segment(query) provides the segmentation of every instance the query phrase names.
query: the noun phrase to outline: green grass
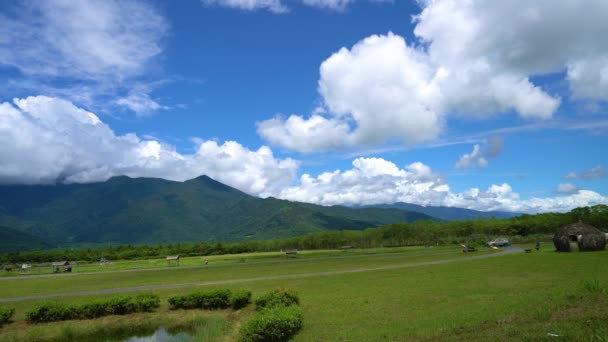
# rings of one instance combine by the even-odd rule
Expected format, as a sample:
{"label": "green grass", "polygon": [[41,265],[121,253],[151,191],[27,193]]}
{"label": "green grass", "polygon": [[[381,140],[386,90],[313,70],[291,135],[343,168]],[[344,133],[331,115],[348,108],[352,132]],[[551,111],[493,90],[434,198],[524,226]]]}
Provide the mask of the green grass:
{"label": "green grass", "polygon": [[[273,276],[308,273],[312,272],[346,270],[358,268],[378,267],[403,263],[408,263],[437,260],[457,257],[464,258],[465,256],[460,250],[453,248],[447,249],[443,248],[423,249],[411,249],[395,253],[355,255],[342,257],[329,257],[288,259],[282,258],[266,262],[238,263],[206,267],[202,266],[195,268],[171,268],[167,269],[132,272],[112,273],[97,273],[38,278],[6,278],[0,279],[0,292],[4,298],[67,292],[92,290],[149,285],[193,283],[268,276]],[[476,254],[493,253],[489,249]]]}
{"label": "green grass", "polygon": [[[237,284],[157,290],[163,304],[156,315],[174,317],[177,323],[190,312],[181,310],[170,313],[166,299],[177,294],[185,294],[197,289],[229,288],[235,290],[242,288],[252,291],[254,298],[279,286],[298,291],[304,313],[304,329],[294,337],[296,341],[505,340],[544,340],[549,332],[562,336],[567,340],[607,340],[608,331],[604,324],[608,319],[608,251],[588,253],[555,253],[544,247],[544,251],[443,264],[354,273],[274,280],[261,280]],[[38,279],[5,279],[0,282],[0,292],[4,298],[7,294],[26,295],[44,291],[48,293],[134,283],[178,283],[188,280],[202,281],[333,270],[396,264],[453,257],[463,257],[460,250],[420,249],[390,254],[363,255],[346,258],[331,257],[275,263],[259,263],[226,265],[200,270],[180,270],[128,273],[113,273]],[[17,332],[23,334],[38,328],[40,334],[58,330],[58,323],[32,327],[23,322],[24,314],[37,300],[8,303],[17,309],[13,321],[0,330],[0,341]],[[230,341],[239,337],[233,333],[252,317],[254,309],[250,306],[228,317],[223,339]],[[114,326],[113,317],[81,322],[96,326]],[[57,298],[63,302],[74,303],[104,296]],[[193,314],[206,314],[198,310],[192,310]]]}
{"label": "green grass", "polygon": [[[204,265],[204,261],[208,260],[210,266],[233,264],[262,262],[286,260],[285,252],[266,252],[233,254],[190,257],[182,257],[178,266],[173,262],[170,266],[164,258],[132,260],[125,260],[109,261],[103,266],[96,262],[92,263],[80,262],[73,266],[72,273],[87,273],[162,268],[198,267]],[[307,250],[298,252],[297,259],[316,258],[334,256],[342,256],[365,255],[372,253],[397,253],[409,251],[421,250],[425,247],[417,246],[410,247],[377,248],[361,249],[339,250]],[[0,271],[0,277],[9,277],[35,275],[53,274],[53,268],[47,265],[34,265],[26,272],[21,272],[19,267],[11,272]],[[442,246],[434,248],[445,249],[454,249],[454,246]]]}

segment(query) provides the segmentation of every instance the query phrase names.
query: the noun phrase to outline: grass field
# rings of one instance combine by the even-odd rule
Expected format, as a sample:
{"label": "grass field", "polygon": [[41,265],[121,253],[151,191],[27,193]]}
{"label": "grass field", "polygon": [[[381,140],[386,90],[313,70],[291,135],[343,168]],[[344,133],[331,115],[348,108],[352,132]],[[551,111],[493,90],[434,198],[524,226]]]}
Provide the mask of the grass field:
{"label": "grass field", "polygon": [[[201,340],[235,340],[240,325],[252,316],[252,306],[239,311],[169,311],[166,299],[170,296],[203,288],[243,288],[253,291],[254,296],[277,287],[293,288],[299,292],[305,316],[304,329],[295,337],[295,341],[386,341],[425,340],[530,340],[554,339],[547,334],[555,334],[567,340],[607,341],[608,334],[608,251],[581,254],[556,253],[547,248],[540,252],[511,254],[484,259],[470,259],[457,248],[402,249],[391,253],[362,254],[356,253],[342,257],[319,254],[314,257],[285,260],[266,259],[253,262],[227,263],[205,268],[182,268],[115,273],[94,273],[81,275],[24,279],[3,278],[0,282],[0,298],[157,284],[173,284],[251,278],[258,278],[237,283],[149,290],[160,295],[163,303],[158,313],[130,315],[128,320],[116,316],[95,320],[29,325],[24,320],[26,311],[41,300],[26,300],[0,304],[17,309],[13,322],[0,328],[0,340],[59,341],[63,339],[103,335],[122,336],[139,330],[146,332],[161,325],[170,328],[188,328]],[[457,258],[456,262],[348,273],[315,275],[280,279],[261,279],[267,276],[336,271],[399,265]],[[77,302],[107,295],[61,297],[52,300],[64,302]]]}

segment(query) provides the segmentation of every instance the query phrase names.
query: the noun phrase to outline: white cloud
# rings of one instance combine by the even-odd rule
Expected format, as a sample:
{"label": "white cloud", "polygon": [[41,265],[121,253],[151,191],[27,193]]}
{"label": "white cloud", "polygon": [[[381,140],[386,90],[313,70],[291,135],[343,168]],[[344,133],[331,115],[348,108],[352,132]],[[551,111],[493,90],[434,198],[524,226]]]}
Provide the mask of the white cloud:
{"label": "white cloud", "polygon": [[71,77],[87,80],[97,80],[101,78],[108,78],[118,81],[140,73],[144,64],[161,52],[160,39],[166,34],[168,26],[163,17],[158,14],[155,9],[143,2],[130,0],[120,1],[79,1],[58,0],[54,1],[23,2],[12,9],[16,16],[12,17],[4,13],[0,15],[4,40],[0,46],[0,62],[17,68],[25,74],[61,77]]}
{"label": "white cloud", "polygon": [[265,9],[275,13],[284,13],[288,11],[288,8],[282,4],[281,0],[201,0],[204,5],[211,6],[220,6],[238,9],[252,11],[256,10]]}
{"label": "white cloud", "polygon": [[588,181],[592,180],[608,178],[608,168],[601,166],[597,166],[590,169],[583,171],[579,173],[571,172],[567,174],[564,178],[569,179],[579,179]]}
{"label": "white cloud", "polygon": [[291,115],[286,120],[278,116],[274,118],[257,123],[257,130],[260,135],[273,144],[285,147],[289,149],[304,152],[310,152],[333,148],[337,149],[345,145],[351,144],[344,139],[349,139],[349,126],[347,123],[333,119],[328,119],[320,115],[312,115],[310,118],[306,119],[296,115]]}
{"label": "white cloud", "polygon": [[502,137],[494,137],[487,139],[487,143],[482,152],[479,144],[475,144],[471,153],[462,155],[458,162],[455,164],[455,168],[462,168],[479,167],[484,168],[488,166],[488,158],[493,158],[499,155],[502,151],[504,147],[504,142]]}
{"label": "white cloud", "polygon": [[[0,65],[12,67],[19,71],[22,76],[11,76],[12,86],[23,86],[24,90],[48,94],[66,95],[73,101],[93,102],[101,98],[105,102],[112,103],[111,97],[125,97],[124,93],[146,81],[141,78],[149,69],[155,59],[162,51],[162,40],[168,32],[168,24],[155,8],[146,2],[137,0],[81,1],[58,0],[54,1],[21,1],[0,8]],[[141,95],[149,96],[149,92]]]}
{"label": "white cloud", "polygon": [[336,11],[343,11],[346,7],[355,2],[355,0],[303,0],[304,4],[309,6],[328,9]]}
{"label": "white cloud", "polygon": [[169,107],[160,104],[149,96],[146,92],[133,92],[128,94],[128,96],[120,98],[115,101],[117,105],[123,106],[128,108],[134,112],[139,116],[144,116],[154,111],[162,109],[169,109]]}
{"label": "white cloud", "polygon": [[254,152],[231,140],[219,145],[216,141],[199,141],[195,154],[179,154],[173,146],[154,140],[143,140],[135,134],[117,135],[94,114],[77,107],[66,100],[40,96],[13,100],[13,104],[6,102],[0,104],[0,159],[2,163],[0,170],[0,183],[7,184],[17,183],[35,184],[61,182],[85,182],[102,181],[112,176],[119,175],[155,177],[182,181],[205,174],[219,181],[254,195],[268,196],[291,184],[298,167],[297,162],[291,159],[276,159],[271,150],[263,146]]}
{"label": "white cloud", "polygon": [[[368,37],[349,49],[343,48],[322,63],[319,92],[330,111],[326,118],[334,124],[349,123],[352,129],[344,136],[342,147],[380,144],[386,142],[417,143],[433,139],[440,133],[446,114],[485,117],[513,111],[526,119],[550,119],[559,106],[563,96],[589,100],[608,100],[608,41],[603,38],[608,26],[605,16],[608,11],[608,2],[600,0],[570,1],[541,1],[533,2],[521,0],[499,2],[488,0],[421,0],[422,12],[414,18],[416,40],[407,45],[403,38],[392,34]],[[564,71],[572,94],[553,94],[533,83],[534,76],[557,75]],[[292,148],[307,145],[307,133],[289,137],[305,141],[291,142]],[[320,149],[334,148],[333,142]],[[300,116],[301,121],[307,121],[309,117]],[[265,139],[268,132],[259,132]],[[274,144],[282,143],[268,139]]]}
{"label": "white cloud", "polygon": [[272,143],[304,152],[357,145],[368,145],[379,144],[387,140],[398,140],[413,144],[435,138],[440,131],[443,124],[443,117],[437,110],[436,104],[440,96],[439,89],[433,84],[434,72],[426,63],[424,55],[418,50],[409,48],[403,38],[390,34],[386,36],[372,36],[358,43],[350,50],[344,48],[327,59],[321,66],[321,78],[319,82],[319,90],[328,108],[334,116],[326,118],[315,115],[308,118],[293,115],[286,121],[277,118],[261,122],[258,126],[259,134]]}
{"label": "white cloud", "polygon": [[454,206],[482,210],[505,210],[523,212],[565,211],[578,206],[608,203],[608,199],[593,191],[579,190],[567,196],[521,200],[508,184],[493,185],[486,190],[474,188],[458,193],[453,193],[442,175],[420,162],[412,163],[402,168],[383,158],[359,158],[354,160],[350,170],[326,172],[315,177],[305,173],[294,186],[299,163],[289,158],[284,159],[276,158],[268,147],[263,146],[256,150],[250,150],[234,141],[228,141],[221,144],[211,140],[192,139],[197,149],[191,154],[178,153],[174,147],[150,137],[146,140],[134,134],[117,135],[94,114],[61,99],[39,96],[0,103],[0,184],[40,184],[102,181],[117,175],[127,175],[133,177],[154,177],[182,181],[204,174],[250,194],[264,197],[271,196],[326,205],[341,204],[366,204],[404,202],[426,205]]}
{"label": "white cloud", "polygon": [[483,155],[480,151],[480,146],[477,144],[475,144],[471,153],[462,155],[458,162],[455,164],[455,168],[460,168],[479,167],[484,168],[488,166],[487,160],[483,156]]}
{"label": "white cloud", "polygon": [[579,190],[579,188],[575,185],[571,183],[561,183],[558,185],[557,192],[559,193],[566,194],[570,194],[577,193]]}
{"label": "white cloud", "polygon": [[[281,0],[201,0],[204,5],[209,6],[220,6],[242,10],[248,11],[265,10],[275,13],[280,14],[289,12],[289,7]],[[355,3],[355,0],[300,0],[301,3],[307,6],[339,12],[344,11],[349,6]],[[367,0],[374,3],[392,3],[394,0]]]}
{"label": "white cloud", "polygon": [[486,191],[475,187],[459,193],[452,192],[442,176],[432,171],[430,167],[419,162],[408,165],[404,168],[400,168],[390,161],[378,158],[358,158],[353,161],[353,168],[343,171],[326,172],[314,177],[309,174],[302,175],[299,184],[285,189],[280,193],[279,197],[292,200],[328,205],[342,204],[347,205],[376,204],[401,202],[425,205],[459,207],[485,211],[498,210],[531,213],[553,211],[564,212],[580,206],[585,206],[608,202],[608,198],[590,190],[580,190],[570,195],[547,198],[534,198],[523,200],[508,184],[492,185]]}

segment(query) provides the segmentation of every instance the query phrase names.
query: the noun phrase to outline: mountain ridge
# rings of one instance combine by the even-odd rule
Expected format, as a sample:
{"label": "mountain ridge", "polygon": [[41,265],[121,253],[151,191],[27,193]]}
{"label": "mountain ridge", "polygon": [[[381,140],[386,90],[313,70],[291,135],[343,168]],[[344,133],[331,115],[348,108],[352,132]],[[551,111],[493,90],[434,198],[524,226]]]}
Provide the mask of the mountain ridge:
{"label": "mountain ridge", "polygon": [[0,226],[5,226],[57,246],[68,246],[76,244],[99,243],[134,244],[197,241],[208,241],[221,242],[294,236],[326,230],[361,229],[397,222],[410,222],[420,219],[434,219],[428,215],[396,209],[370,208],[355,209],[341,206],[328,207],[273,198],[258,198],[216,181],[205,175],[182,182],[153,178],[134,178],[120,176],[111,178],[104,182],[81,184],[31,185],[10,185],[0,186]]}

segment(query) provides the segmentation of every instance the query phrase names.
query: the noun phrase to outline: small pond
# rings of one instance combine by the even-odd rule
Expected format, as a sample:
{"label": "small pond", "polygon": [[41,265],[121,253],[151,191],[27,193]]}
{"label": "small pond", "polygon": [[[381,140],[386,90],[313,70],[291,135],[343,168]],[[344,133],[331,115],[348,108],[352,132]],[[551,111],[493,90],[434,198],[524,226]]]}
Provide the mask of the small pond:
{"label": "small pond", "polygon": [[179,342],[194,341],[194,337],[190,334],[186,332],[171,332],[167,331],[164,327],[160,327],[152,334],[145,336],[135,336],[126,338],[120,341],[127,342]]}

